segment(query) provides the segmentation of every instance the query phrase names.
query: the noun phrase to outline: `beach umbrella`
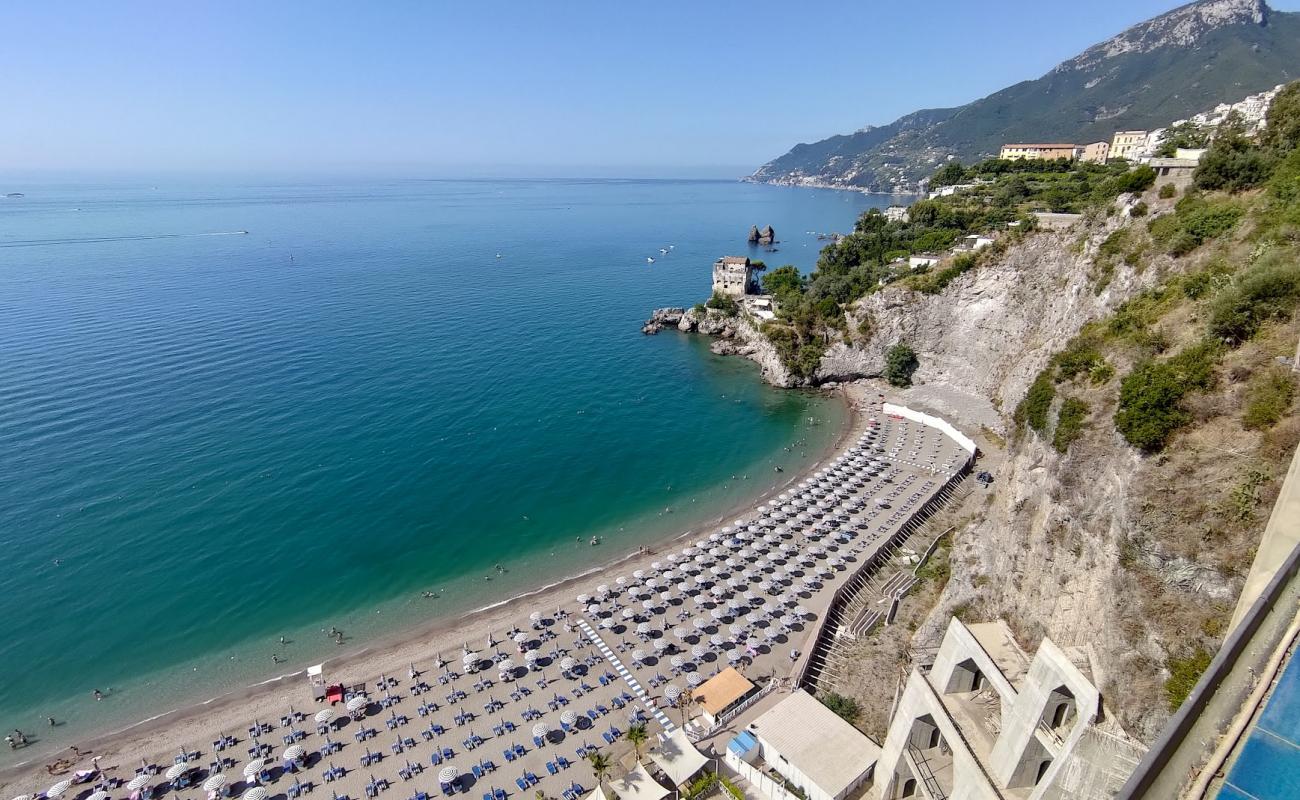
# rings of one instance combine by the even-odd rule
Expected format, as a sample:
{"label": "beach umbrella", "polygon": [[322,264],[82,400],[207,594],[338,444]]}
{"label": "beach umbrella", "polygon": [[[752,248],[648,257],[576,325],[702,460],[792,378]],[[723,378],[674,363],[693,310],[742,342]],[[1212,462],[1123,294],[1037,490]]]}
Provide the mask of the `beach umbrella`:
{"label": "beach umbrella", "polygon": [[567,710],[561,714],[561,723],[567,725],[574,725],[577,719],[577,715],[575,711],[571,710]]}
{"label": "beach umbrella", "polygon": [[179,764],[175,764],[165,771],[164,777],[169,781],[174,781],[186,772],[190,767],[186,764],[183,763]]}
{"label": "beach umbrella", "polygon": [[226,786],[227,782],[227,776],[223,773],[217,773],[208,777],[202,785],[202,789],[206,792],[218,792]]}
{"label": "beach umbrella", "polygon": [[638,569],[632,572],[632,577],[637,580],[642,580],[645,576],[645,571],[641,569]]}
{"label": "beach umbrella", "polygon": [[249,780],[255,779],[263,769],[266,762],[262,759],[254,759],[246,764],[243,770],[243,776]]}
{"label": "beach umbrella", "polygon": [[445,784],[454,782],[458,778],[459,774],[457,768],[453,766],[448,766],[441,769],[438,775],[439,782]]}
{"label": "beach umbrella", "polygon": [[634,649],[631,655],[632,659],[637,662],[644,661],[647,655],[647,653],[642,649]]}
{"label": "beach umbrella", "polygon": [[336,712],[331,708],[327,708],[316,713],[314,719],[319,724],[323,724],[331,722],[335,716]]}
{"label": "beach umbrella", "polygon": [[97,790],[90,795],[86,800],[109,800],[110,796],[108,792],[103,790]]}
{"label": "beach umbrella", "polygon": [[497,666],[499,671],[503,673],[512,672],[516,667],[516,666],[512,659],[507,658],[500,661]]}
{"label": "beach umbrella", "polygon": [[476,664],[480,659],[478,652],[469,651],[463,655],[462,662],[465,665],[469,665]]}
{"label": "beach umbrella", "polygon": [[709,641],[712,646],[717,647],[722,647],[724,643],[723,637],[719,634],[715,634],[710,637]]}
{"label": "beach umbrella", "polygon": [[639,635],[648,635],[653,629],[650,623],[646,622],[642,622],[637,625],[636,632]]}
{"label": "beach umbrella", "polygon": [[576,665],[576,660],[570,657],[564,657],[560,663],[560,667],[562,670],[569,671],[573,669]]}
{"label": "beach umbrella", "polygon": [[584,593],[577,595],[576,600],[579,604],[583,605],[587,605],[590,599],[590,595]]}
{"label": "beach umbrella", "polygon": [[524,658],[527,663],[531,665],[533,662],[537,661],[541,654],[538,650],[531,650],[525,653]]}
{"label": "beach umbrella", "polygon": [[260,786],[256,786],[247,790],[242,796],[242,800],[268,800],[269,794],[267,790]]}
{"label": "beach umbrella", "polygon": [[693,687],[699,686],[703,681],[703,679],[699,672],[693,671],[686,675],[686,680],[689,685]]}
{"label": "beach umbrella", "polygon": [[682,689],[678,686],[674,684],[668,684],[664,690],[664,697],[671,703],[675,703],[678,698],[682,695]]}
{"label": "beach umbrella", "polygon": [[529,640],[529,636],[526,632],[520,631],[512,637],[513,641],[517,644],[524,644]]}
{"label": "beach umbrella", "polygon": [[543,617],[542,612],[535,611],[530,614],[529,617],[530,621],[537,623],[542,621]]}
{"label": "beach umbrella", "polygon": [[696,659],[702,659],[707,654],[708,650],[702,644],[696,644],[691,649],[691,654]]}
{"label": "beach umbrella", "polygon": [[609,586],[606,584],[602,584],[597,587],[596,592],[599,595],[603,596],[609,594]]}
{"label": "beach umbrella", "polygon": [[599,615],[601,609],[599,605],[594,603],[587,606],[586,610],[588,614],[594,617]]}
{"label": "beach umbrella", "polygon": [[532,727],[532,735],[535,737],[543,737],[547,735],[550,730],[548,725],[544,722],[539,722]]}
{"label": "beach umbrella", "polygon": [[669,647],[669,643],[664,639],[656,639],[653,643],[653,647],[656,652],[661,652],[665,650]]}
{"label": "beach umbrella", "polygon": [[704,619],[700,618],[695,618],[692,622],[693,627],[698,631],[702,631],[708,627],[708,623]]}
{"label": "beach umbrella", "polygon": [[296,744],[290,746],[285,749],[282,755],[282,759],[291,761],[302,758],[305,754],[305,750],[302,745]]}
{"label": "beach umbrella", "polygon": [[56,798],[65,793],[72,785],[72,780],[63,780],[50,787],[46,792],[46,796],[49,798]]}
{"label": "beach umbrella", "polygon": [[615,580],[616,585],[620,586],[624,586],[627,584],[628,580],[626,576],[618,576]]}
{"label": "beach umbrella", "polygon": [[677,639],[682,640],[686,639],[690,635],[688,630],[682,627],[678,627],[673,629],[673,634]]}
{"label": "beach umbrella", "polygon": [[145,774],[138,775],[126,784],[127,790],[133,792],[138,791],[148,785],[149,785],[151,779],[149,775]]}
{"label": "beach umbrella", "polygon": [[355,713],[365,709],[369,703],[369,698],[365,695],[356,695],[345,704],[348,712]]}
{"label": "beach umbrella", "polygon": [[642,606],[643,610],[649,612],[653,610],[655,606],[655,602],[651,599],[647,599],[642,602]]}
{"label": "beach umbrella", "polygon": [[679,655],[675,655],[670,658],[670,665],[676,668],[680,668],[686,663],[683,657]]}

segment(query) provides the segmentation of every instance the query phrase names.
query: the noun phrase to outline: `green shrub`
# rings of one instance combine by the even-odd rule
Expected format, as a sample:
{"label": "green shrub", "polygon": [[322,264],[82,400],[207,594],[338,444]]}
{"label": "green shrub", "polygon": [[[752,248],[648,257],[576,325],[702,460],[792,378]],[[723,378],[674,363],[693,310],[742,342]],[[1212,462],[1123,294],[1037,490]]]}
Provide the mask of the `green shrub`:
{"label": "green shrub", "polygon": [[1062,403],[1058,413],[1057,423],[1053,438],[1053,446],[1059,453],[1065,453],[1072,442],[1076,440],[1082,433],[1083,425],[1089,410],[1088,405],[1083,401],[1076,398],[1067,398]]}
{"label": "green shrub", "polygon": [[1239,344],[1250,339],[1266,322],[1289,319],[1300,299],[1300,265],[1283,254],[1273,253],[1262,258],[1215,298],[1210,308],[1210,330],[1214,335],[1231,344]]}
{"label": "green shrub", "polygon": [[1158,197],[1162,199],[1171,199],[1177,195],[1177,187],[1172,183],[1163,184],[1158,191]]}
{"label": "green shrub", "polygon": [[1268,179],[1277,163],[1275,154],[1258,146],[1237,131],[1223,130],[1216,138],[1206,153],[1202,156],[1194,173],[1194,182],[1197,188],[1238,192],[1259,185]]}
{"label": "green shrub", "polygon": [[1026,425],[1041,434],[1046,435],[1049,413],[1055,394],[1055,388],[1051,368],[1040,372],[1015,410],[1013,418],[1019,431]]}
{"label": "green shrub", "polygon": [[889,349],[886,355],[886,361],[883,375],[890,384],[897,387],[903,387],[910,386],[912,377],[919,365],[915,351],[904,342],[899,342]]}
{"label": "green shrub", "polygon": [[736,301],[731,297],[727,295],[715,292],[706,303],[706,307],[721,311],[725,316],[734,316],[738,313],[739,307]]}
{"label": "green shrub", "polygon": [[1203,342],[1192,346],[1167,361],[1147,361],[1137,364],[1121,382],[1119,404],[1113,420],[1117,429],[1131,445],[1148,452],[1161,450],[1175,431],[1190,421],[1191,416],[1180,404],[1187,392],[1209,388],[1213,380],[1213,368],[1218,352],[1214,343]]}
{"label": "green shrub", "polygon": [[853,698],[847,697],[834,692],[826,692],[820,698],[823,705],[848,722],[853,723],[861,713],[859,705]]}
{"label": "green shrub", "polygon": [[1295,382],[1290,370],[1279,367],[1272,367],[1254,375],[1247,386],[1246,403],[1243,415],[1243,425],[1248,429],[1263,429],[1271,427],[1284,417],[1291,406],[1295,393]]}
{"label": "green shrub", "polygon": [[1057,381],[1069,381],[1082,374],[1089,374],[1105,361],[1104,357],[1086,337],[1076,337],[1068,346],[1054,357],[1053,362],[1057,369]]}
{"label": "green shrub", "polygon": [[707,306],[703,303],[698,303],[693,306],[692,310],[699,315],[704,315],[707,311]]}
{"label": "green shrub", "polygon": [[926,294],[938,294],[957,277],[975,267],[979,261],[975,253],[962,253],[953,258],[949,266],[935,272],[929,273],[918,279],[913,284],[916,289]]}
{"label": "green shrub", "polygon": [[1131,217],[1136,218],[1145,216],[1148,212],[1149,208],[1145,201],[1139,201],[1130,208],[1129,213]]}
{"label": "green shrub", "polygon": [[1212,655],[1199,644],[1190,655],[1179,657],[1170,656],[1166,665],[1171,675],[1166,680],[1164,686],[1168,707],[1171,712],[1176,711],[1188,696],[1212,661]]}
{"label": "green shrub", "polygon": [[1208,240],[1215,238],[1233,229],[1243,216],[1243,208],[1232,200],[1206,200],[1198,195],[1186,195],[1176,206],[1175,213],[1153,219],[1147,226],[1154,241],[1172,255],[1179,256],[1189,253]]}

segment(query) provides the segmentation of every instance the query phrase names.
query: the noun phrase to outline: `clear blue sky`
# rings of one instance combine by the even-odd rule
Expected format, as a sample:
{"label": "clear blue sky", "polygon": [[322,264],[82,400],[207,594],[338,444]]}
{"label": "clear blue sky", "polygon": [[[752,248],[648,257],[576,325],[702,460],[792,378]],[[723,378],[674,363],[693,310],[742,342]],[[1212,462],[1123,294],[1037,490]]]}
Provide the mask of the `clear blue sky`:
{"label": "clear blue sky", "polygon": [[[4,122],[0,126],[0,171],[373,173],[387,175],[550,174],[738,175],[794,145],[891,119],[918,108],[959,104],[1041,73],[1087,46],[1177,4],[1176,0],[953,0],[805,2],[500,2],[472,0],[457,2],[175,2],[13,2],[0,10]],[[1300,0],[1284,0],[1276,8],[1300,8]]]}

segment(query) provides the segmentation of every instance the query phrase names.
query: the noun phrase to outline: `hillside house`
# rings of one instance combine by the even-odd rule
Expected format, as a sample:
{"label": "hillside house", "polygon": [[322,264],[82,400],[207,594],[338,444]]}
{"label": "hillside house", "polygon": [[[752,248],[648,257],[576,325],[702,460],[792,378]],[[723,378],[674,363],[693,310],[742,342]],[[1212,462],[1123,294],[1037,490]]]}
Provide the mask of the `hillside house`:
{"label": "hillside house", "polygon": [[716,261],[713,266],[712,290],[714,293],[738,297],[746,295],[759,293],[757,274],[763,268],[754,266],[748,257],[738,256],[724,256]]}

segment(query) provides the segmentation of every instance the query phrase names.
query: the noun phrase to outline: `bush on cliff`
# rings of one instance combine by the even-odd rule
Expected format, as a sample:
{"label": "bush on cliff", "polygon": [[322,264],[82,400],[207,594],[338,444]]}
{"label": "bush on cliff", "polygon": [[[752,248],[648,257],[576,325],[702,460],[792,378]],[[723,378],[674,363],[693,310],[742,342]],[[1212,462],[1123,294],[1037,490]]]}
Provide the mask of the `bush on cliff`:
{"label": "bush on cliff", "polygon": [[1055,389],[1051,367],[1040,372],[1015,410],[1013,417],[1018,431],[1022,431],[1026,425],[1040,434],[1045,435],[1047,430],[1050,409],[1055,396]]}
{"label": "bush on cliff", "polygon": [[890,384],[897,387],[903,387],[910,386],[912,377],[919,365],[919,361],[914,350],[907,343],[899,342],[889,349],[886,355],[885,366],[883,375]]}
{"label": "bush on cliff", "polygon": [[1213,334],[1230,344],[1237,345],[1253,337],[1260,328],[1269,321],[1290,319],[1300,301],[1300,265],[1285,253],[1273,252],[1266,255],[1233,282],[1215,298],[1211,305],[1210,329]]}
{"label": "bush on cliff", "polygon": [[709,308],[717,310],[727,316],[734,316],[738,313],[739,307],[735,300],[731,297],[727,295],[715,292],[705,305]]}
{"label": "bush on cliff", "polygon": [[1288,412],[1295,396],[1295,381],[1290,370],[1279,367],[1272,367],[1253,376],[1248,385],[1246,403],[1243,415],[1243,425],[1248,429],[1266,429],[1280,421]]}
{"label": "bush on cliff", "polygon": [[1190,392],[1209,388],[1213,382],[1213,371],[1219,349],[1214,342],[1204,341],[1189,347],[1166,361],[1146,361],[1140,363],[1121,381],[1119,403],[1114,420],[1117,429],[1130,444],[1149,453],[1163,448],[1172,434],[1191,420],[1191,415],[1183,405],[1182,400]]}
{"label": "bush on cliff", "polygon": [[1067,398],[1062,403],[1058,413],[1057,422],[1053,437],[1053,446],[1059,453],[1066,453],[1070,445],[1082,434],[1083,425],[1090,407],[1085,402],[1076,398]]}

